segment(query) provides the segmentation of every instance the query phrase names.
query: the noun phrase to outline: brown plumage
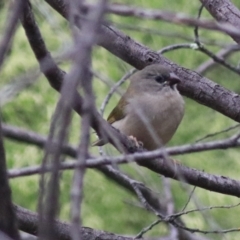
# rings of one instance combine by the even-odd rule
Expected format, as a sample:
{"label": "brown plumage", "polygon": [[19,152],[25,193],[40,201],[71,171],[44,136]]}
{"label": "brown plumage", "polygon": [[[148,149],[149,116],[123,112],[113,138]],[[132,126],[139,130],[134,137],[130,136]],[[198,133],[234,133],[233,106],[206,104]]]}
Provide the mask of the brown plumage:
{"label": "brown plumage", "polygon": [[[184,112],[184,102],[176,87],[180,80],[177,76],[168,69],[158,64],[154,64],[146,67],[142,70],[134,74],[130,79],[130,84],[126,92],[122,97],[115,108],[111,112],[107,120],[114,127],[118,129],[126,135],[135,137],[139,141],[141,141],[146,149],[151,150],[155,149],[166,143],[171,139],[182,119]],[[105,143],[101,139],[94,145],[104,145]]]}

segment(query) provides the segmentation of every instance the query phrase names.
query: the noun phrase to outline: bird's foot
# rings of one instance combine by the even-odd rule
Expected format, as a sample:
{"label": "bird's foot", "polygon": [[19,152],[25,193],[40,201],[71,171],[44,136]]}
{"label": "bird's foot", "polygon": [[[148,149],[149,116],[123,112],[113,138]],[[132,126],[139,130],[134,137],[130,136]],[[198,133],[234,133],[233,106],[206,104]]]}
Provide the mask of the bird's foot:
{"label": "bird's foot", "polygon": [[137,148],[143,147],[143,143],[137,140],[137,138],[131,135],[132,136],[128,136],[131,141],[133,141],[133,142]]}

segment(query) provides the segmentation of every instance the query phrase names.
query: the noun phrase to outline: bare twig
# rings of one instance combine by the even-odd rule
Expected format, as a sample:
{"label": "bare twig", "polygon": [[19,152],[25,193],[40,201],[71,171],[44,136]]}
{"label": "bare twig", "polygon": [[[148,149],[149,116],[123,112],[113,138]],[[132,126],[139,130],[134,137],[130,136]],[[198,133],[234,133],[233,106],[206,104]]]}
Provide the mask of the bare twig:
{"label": "bare twig", "polygon": [[168,46],[163,48],[159,51],[158,52],[159,54],[163,54],[170,51],[174,50],[183,49],[195,49],[195,45],[194,47],[195,44],[191,43],[185,43],[181,44],[177,44]]}
{"label": "bare twig", "polygon": [[[239,95],[222,87],[206,78],[205,78],[194,72],[183,68],[177,65],[160,55],[146,47],[136,42],[115,28],[108,26],[102,26],[101,33],[98,44],[105,48],[113,54],[130,64],[136,68],[141,69],[147,65],[154,63],[159,63],[168,66],[184,80],[178,87],[182,94],[195,100],[199,103],[210,107],[215,110],[236,121],[240,122],[240,115],[238,109],[240,109],[240,99]],[[68,5],[60,0],[45,0],[55,9],[67,19],[68,14]],[[80,29],[80,25],[76,24]]]}
{"label": "bare twig", "polygon": [[133,69],[131,70],[122,77],[110,90],[104,100],[100,108],[100,113],[102,116],[104,112],[107,104],[108,104],[109,101],[112,96],[121,85],[131,76],[138,70],[135,69]]}
{"label": "bare twig", "polygon": [[[183,34],[171,31],[166,31],[158,29],[151,28],[140,26],[127,24],[123,23],[115,22],[110,21],[110,24],[120,29],[124,29],[134,31],[139,31],[137,32],[153,35],[157,35],[165,37],[173,38],[177,38],[190,42],[194,42],[194,38]],[[218,46],[224,48],[232,47],[229,45],[232,45],[231,41],[228,43],[222,41],[218,41],[218,39],[209,39],[201,38],[201,42],[208,45]]]}
{"label": "bare twig", "polygon": [[[33,212],[18,206],[15,206],[17,216],[18,220],[18,225],[20,230],[28,233],[36,236],[39,230],[38,228],[39,216],[35,213]],[[126,237],[107,232],[97,230],[89,228],[89,227],[86,228],[82,227],[81,229],[81,233],[82,237],[81,240],[89,240],[89,238],[101,240],[132,240],[132,238],[130,237]],[[55,239],[62,240],[71,240],[71,225],[65,222],[62,222],[58,220],[54,220],[54,228],[57,234]]]}
{"label": "bare twig", "polygon": [[[239,135],[235,135],[231,137],[223,140],[202,143],[198,143],[180,146],[172,147],[165,148],[166,153],[171,156],[196,152],[213,150],[216,149],[225,149],[233,147],[240,147]],[[3,125],[3,130],[5,135],[13,139],[22,141],[42,147],[45,144],[46,138],[38,135],[31,132],[27,132],[23,130],[18,128],[14,128],[7,125]],[[99,160],[89,165],[96,166],[102,164],[111,164],[111,161],[118,163],[122,163],[126,161],[126,157],[129,161],[133,161],[142,159],[153,158],[162,156],[162,149],[157,150],[153,151],[138,153],[130,155],[115,157],[109,157],[99,158]],[[74,148],[69,146],[65,146],[62,150],[64,153],[69,155],[76,158],[76,153]],[[104,159],[106,160],[104,163]]]}
{"label": "bare twig", "polygon": [[[219,59],[225,59],[232,55],[234,53],[240,50],[239,46],[232,46],[225,48],[219,51],[216,55]],[[194,70],[200,74],[204,74],[209,70],[214,67],[217,63],[217,62],[212,59],[210,59],[208,60],[197,67],[197,68]]]}
{"label": "bare twig", "polygon": [[[149,159],[154,158],[161,157],[163,153],[170,155],[181,154],[189,152],[193,152],[193,150],[197,150],[197,151],[205,149],[209,150],[212,149],[217,149],[217,146],[221,148],[224,147],[224,148],[232,146],[240,146],[239,135],[236,135],[226,140],[210,142],[208,143],[200,143],[177,147],[173,147],[147,152],[137,153],[129,155],[114,157],[108,157],[106,156],[93,159],[89,159],[86,164],[86,167],[94,168],[100,166],[107,164],[115,164],[128,163],[133,161],[137,161],[141,165],[146,164],[145,160],[146,158],[149,163],[145,166],[153,171],[168,177],[178,180],[182,179],[188,183],[202,188],[217,192],[235,196],[240,196],[240,184],[238,181],[221,176],[217,176],[193,169],[188,168],[180,164],[175,162],[168,158],[168,164],[160,158],[153,160],[149,161]],[[38,173],[42,171],[39,167],[34,167],[30,168],[27,168],[21,171],[21,175],[29,175]],[[63,169],[72,169],[80,163],[72,162],[61,163],[60,168]],[[48,168],[43,171],[48,171],[52,169]],[[19,174],[18,169],[16,174],[20,175]]]}
{"label": "bare twig", "polygon": [[[26,3],[22,0],[18,0],[20,1],[15,1],[12,3],[10,3],[10,11],[9,16],[5,19],[7,19],[7,23],[6,28],[1,41],[0,44],[0,69],[4,60],[5,55],[9,49],[11,45],[13,36],[15,33],[17,27],[18,21],[18,19],[21,13],[23,6]],[[12,5],[13,3],[13,7]]]}
{"label": "bare twig", "polygon": [[[237,68],[229,64],[222,58],[220,58],[216,55],[210,51],[205,47],[201,43],[199,37],[199,31],[198,33],[199,27],[197,26],[194,28],[195,42],[197,45],[197,50],[204,53],[205,54],[211,58],[216,62],[227,68],[232,71],[238,74],[240,74],[240,70]],[[202,4],[200,8],[198,14],[198,18],[196,19],[200,19],[202,11],[204,7],[204,4]]]}
{"label": "bare twig", "polygon": [[143,235],[153,229],[153,227],[154,227],[160,223],[164,221],[161,219],[159,219],[155,221],[148,226],[142,229],[135,237],[135,239],[139,239],[142,238]]}
{"label": "bare twig", "polygon": [[5,152],[4,146],[3,143],[1,121],[0,123],[0,197],[0,232],[2,232],[5,234],[10,238],[14,240],[20,240],[20,237],[18,231],[16,217],[13,205],[12,203],[11,190],[8,180],[7,171]]}
{"label": "bare twig", "polygon": [[[238,29],[234,27],[234,25],[227,23],[222,23],[220,24],[217,22],[209,20],[200,20],[190,17],[187,16],[181,13],[175,13],[158,10],[152,9],[141,9],[141,8],[117,4],[108,5],[107,12],[122,16],[128,17],[132,16],[146,19],[157,20],[162,20],[168,22],[190,26],[198,26],[206,29],[211,30],[219,31],[228,33],[229,35],[240,36],[239,32],[238,34]],[[92,7],[91,4],[85,4],[86,10],[87,10]]]}
{"label": "bare twig", "polygon": [[2,106],[13,99],[18,93],[32,84],[38,79],[41,73],[40,72],[38,69],[30,69],[28,72],[15,78],[9,83],[4,86],[0,89],[0,105]]}
{"label": "bare twig", "polygon": [[238,204],[230,205],[214,206],[200,208],[189,210],[187,211],[183,210],[180,212],[174,214],[173,213],[171,217],[173,218],[173,219],[178,217],[184,215],[195,212],[204,211],[215,209],[229,209],[234,208],[240,206],[240,203],[236,203]]}
{"label": "bare twig", "polygon": [[[209,12],[220,24],[224,23],[228,23],[233,25],[238,28],[240,27],[240,10],[234,5],[232,1],[228,0],[220,0],[216,1],[206,0],[200,0],[204,6]],[[240,42],[240,37],[233,34],[226,32],[239,44]]]}
{"label": "bare twig", "polygon": [[194,186],[194,187],[190,193],[187,201],[182,210],[183,211],[186,209],[193,195],[196,188],[196,186]]}
{"label": "bare twig", "polygon": [[[55,233],[53,227],[53,222],[58,210],[59,177],[59,173],[58,170],[62,147],[66,138],[71,117],[71,109],[74,96],[68,91],[74,92],[77,85],[77,81],[74,77],[74,73],[71,73],[69,77],[68,85],[65,84],[62,90],[62,95],[59,101],[51,124],[49,138],[46,146],[46,150],[42,165],[43,169],[49,162],[53,168],[52,169],[52,173],[49,181],[47,194],[45,199],[45,204],[43,204],[44,187],[44,175],[42,175],[40,182],[40,191],[39,204],[40,220],[39,224],[40,228],[39,234],[41,239],[55,239]],[[36,56],[39,61],[43,71],[46,63],[46,59],[44,59],[45,54],[49,55],[44,43],[42,40],[40,32],[34,18],[31,7],[29,2],[27,1],[21,20],[29,40],[32,45],[32,47],[35,51]],[[51,76],[56,73],[51,71],[54,69],[48,69],[46,73]],[[52,60],[50,56],[48,63],[55,68],[54,62]],[[38,41],[34,38],[37,34],[38,38]],[[62,75],[62,72],[58,71],[58,74]],[[59,82],[56,88],[60,88]],[[39,40],[41,44],[36,45]],[[45,62],[42,62],[43,58]]]}
{"label": "bare twig", "polygon": [[240,229],[238,227],[234,228],[227,229],[221,230],[201,230],[197,228],[189,228],[184,226],[177,223],[173,223],[173,225],[177,227],[185,230],[188,231],[195,233],[211,234],[215,233],[216,234],[224,234],[234,232],[240,232]]}
{"label": "bare twig", "polygon": [[220,131],[208,134],[206,136],[202,137],[194,142],[197,142],[195,143],[200,142],[208,138],[215,137],[217,135],[228,132],[234,129],[236,129],[240,127],[240,124],[236,124],[236,125],[229,127]]}
{"label": "bare twig", "polygon": [[215,61],[217,63],[218,63],[223,66],[237,74],[240,75],[240,69],[237,67],[235,67],[228,63],[222,58],[220,58],[216,55],[210,51],[200,43],[198,42],[196,42],[198,46],[197,50],[204,53],[205,54]]}
{"label": "bare twig", "polygon": [[[76,37],[79,35],[76,33],[75,43],[77,52],[82,53],[77,55],[75,62],[76,66],[81,66],[82,70],[77,77],[81,78],[81,84],[84,91],[84,103],[83,101],[84,111],[82,116],[81,133],[81,138],[78,153],[77,161],[81,165],[75,170],[73,180],[71,192],[72,205],[71,206],[72,228],[72,235],[73,239],[77,240],[82,238],[81,229],[81,221],[79,215],[81,211],[81,205],[83,197],[83,179],[85,171],[85,166],[86,160],[88,156],[89,140],[90,136],[90,124],[92,120],[93,114],[93,109],[95,109],[93,92],[92,91],[92,82],[91,80],[92,76],[89,71],[89,65],[91,61],[90,57],[92,48],[96,40],[98,31],[102,20],[106,5],[106,0],[100,0],[96,5],[87,21],[82,25],[82,37]],[[74,7],[78,6],[81,2],[75,2]]]}

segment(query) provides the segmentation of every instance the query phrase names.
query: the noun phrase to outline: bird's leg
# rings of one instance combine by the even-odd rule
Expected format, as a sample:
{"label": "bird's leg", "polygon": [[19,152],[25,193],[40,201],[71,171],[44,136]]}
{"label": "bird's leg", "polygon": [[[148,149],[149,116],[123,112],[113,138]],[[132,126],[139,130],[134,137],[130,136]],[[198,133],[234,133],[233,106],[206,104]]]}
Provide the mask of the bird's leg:
{"label": "bird's leg", "polygon": [[131,135],[129,136],[128,136],[130,140],[132,140],[137,147],[138,148],[143,147],[143,143],[142,142],[137,140],[137,138]]}

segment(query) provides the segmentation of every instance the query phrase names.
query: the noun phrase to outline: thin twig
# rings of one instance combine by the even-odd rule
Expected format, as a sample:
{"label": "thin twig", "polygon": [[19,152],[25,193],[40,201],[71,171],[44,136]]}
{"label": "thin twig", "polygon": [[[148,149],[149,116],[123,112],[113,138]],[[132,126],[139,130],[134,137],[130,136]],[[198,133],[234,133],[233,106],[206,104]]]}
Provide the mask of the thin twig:
{"label": "thin twig", "polygon": [[173,219],[178,218],[180,216],[190,214],[188,213],[198,212],[210,210],[217,209],[229,209],[234,208],[240,206],[240,203],[236,203],[238,204],[230,205],[216,206],[204,207],[190,210],[186,211],[184,210],[180,212],[173,214],[171,216]]}
{"label": "thin twig", "polygon": [[[82,26],[82,36],[78,38],[78,32],[76,32],[75,42],[76,46],[76,50],[78,54],[75,61],[75,67],[81,66],[82,70],[77,77],[81,78],[81,83],[84,93],[84,98],[83,102],[84,110],[82,117],[81,130],[81,136],[78,153],[77,161],[80,165],[76,169],[74,173],[73,181],[71,191],[71,198],[72,202],[71,207],[72,229],[72,238],[75,240],[82,239],[81,228],[81,221],[80,217],[81,209],[81,205],[83,197],[83,181],[85,170],[85,166],[86,160],[89,154],[88,152],[90,136],[90,124],[92,120],[93,114],[93,109],[95,109],[93,92],[92,89],[92,76],[89,71],[89,66],[91,62],[91,51],[97,37],[98,30],[102,21],[103,15],[105,11],[106,5],[106,0],[100,0],[90,14],[87,22],[86,20]],[[75,4],[71,4],[75,7],[79,6],[82,2],[75,2]]]}
{"label": "thin twig", "polygon": [[[217,22],[210,20],[201,20],[186,16],[185,14],[179,13],[175,13],[164,11],[152,9],[144,9],[136,7],[119,4],[110,4],[112,5],[108,5],[107,12],[121,16],[123,16],[127,17],[132,16],[137,17],[143,19],[160,20],[172,23],[180,24],[188,26],[192,26],[194,27],[196,26],[204,28],[209,30],[213,30],[223,32],[225,32],[230,35],[239,36],[239,33],[237,28],[230,24],[221,22],[221,25]],[[91,8],[91,4],[85,4],[86,9]]]}
{"label": "thin twig", "polygon": [[[209,142],[192,144],[180,146],[173,147],[169,147],[164,149],[160,149],[152,151],[138,153],[130,154],[123,156],[122,155],[118,156],[111,157],[107,156],[91,158],[87,160],[86,167],[93,168],[98,166],[110,164],[120,164],[133,162],[148,159],[161,157],[164,151],[170,156],[181,154],[185,154],[194,152],[205,151],[216,149],[222,149],[240,146],[239,135],[235,135],[232,137],[224,140],[218,141]],[[36,173],[48,171],[52,168],[49,167],[40,171],[39,167],[28,167],[21,170],[23,170],[20,176],[22,175],[30,175]],[[70,169],[82,164],[71,161],[67,161],[69,162],[61,163],[61,169]]]}
{"label": "thin twig", "polygon": [[[167,31],[163,31],[158,29],[151,28],[140,26],[135,25],[125,24],[122,23],[109,21],[110,24],[119,28],[133,31],[137,31],[141,33],[144,33],[152,35],[157,35],[161,36],[168,37],[171,39],[173,38],[177,38],[190,42],[194,42],[194,38],[193,37],[189,37],[186,35],[179,33]],[[218,39],[209,39],[201,38],[201,42],[208,45],[218,46],[224,48],[229,48],[233,45],[232,44],[229,40],[229,43],[224,42],[222,41],[218,41]]]}
{"label": "thin twig", "polygon": [[195,185],[189,195],[188,199],[182,210],[182,212],[185,210],[189,203],[193,195],[196,188],[196,187]]}
{"label": "thin twig", "polygon": [[112,96],[121,85],[131,76],[137,71],[136,69],[132,69],[127,73],[115,84],[114,85],[110,90],[102,103],[100,109],[100,113],[102,116],[104,112],[107,104],[108,104],[109,101]]}
{"label": "thin twig", "polygon": [[185,43],[181,44],[176,44],[168,46],[163,48],[159,51],[158,52],[159,54],[163,54],[170,51],[174,50],[183,49],[195,49],[195,45],[194,47],[195,44],[191,43]]}
{"label": "thin twig", "polygon": [[21,0],[17,0],[19,1],[10,2],[10,7],[9,16],[6,18],[7,20],[6,28],[3,35],[2,39],[0,43],[0,70],[2,65],[3,64],[4,58],[11,45],[12,41],[12,39],[16,31],[18,23],[18,20],[24,5],[25,5],[25,1]]}
{"label": "thin twig", "polygon": [[134,239],[138,239],[143,237],[143,235],[153,229],[153,227],[154,227],[160,223],[164,221],[161,219],[159,219],[155,221],[148,226],[144,228],[136,235]]}
{"label": "thin twig", "polygon": [[199,142],[200,142],[208,138],[214,137],[220,134],[228,132],[239,127],[240,127],[240,124],[235,124],[237,125],[232,126],[217,132],[208,134],[205,136],[195,141],[196,143]]}
{"label": "thin twig", "polygon": [[[240,75],[240,69],[233,66],[227,63],[224,59],[220,58],[216,55],[203,46],[203,44],[201,44],[199,37],[199,31],[198,33],[199,27],[200,26],[196,26],[194,29],[195,42],[197,45],[196,51],[197,50],[201,52],[202,52],[211,58],[216,62],[227,68],[232,71]],[[204,7],[204,4],[202,4],[199,10],[197,19],[199,20],[201,16],[202,11]]]}
{"label": "thin twig", "polygon": [[[229,57],[234,53],[238,51],[240,51],[240,49],[239,45],[233,45],[235,46],[230,46],[226,48],[220,50],[216,55],[217,57],[221,59],[225,59]],[[217,62],[216,63],[213,59],[209,59],[197,67],[197,68],[194,70],[200,74],[204,74],[209,70],[216,66]]]}

